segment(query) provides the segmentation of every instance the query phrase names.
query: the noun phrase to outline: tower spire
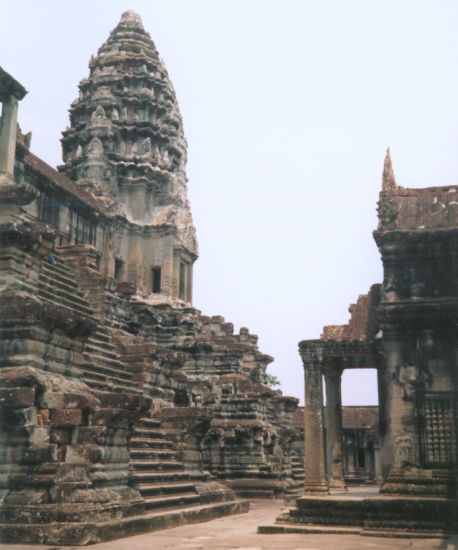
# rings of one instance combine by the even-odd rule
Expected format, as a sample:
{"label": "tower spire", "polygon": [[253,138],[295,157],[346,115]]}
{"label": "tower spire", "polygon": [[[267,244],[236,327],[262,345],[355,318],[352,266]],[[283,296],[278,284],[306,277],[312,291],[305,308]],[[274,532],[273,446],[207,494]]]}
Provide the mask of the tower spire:
{"label": "tower spire", "polygon": [[382,179],[382,191],[389,191],[397,188],[397,184],[395,178],[392,162],[390,149],[388,146],[386,153],[384,161],[384,165]]}
{"label": "tower spire", "polygon": [[197,254],[197,243],[187,194],[186,173],[187,146],[177,99],[166,69],[149,34],[144,28],[139,15],[132,11],[127,11],[91,60],[89,66],[89,75],[79,83],[80,94],[70,107],[70,128],[63,132],[62,144],[64,163],[63,171],[81,187],[90,191],[113,212],[122,213],[128,221],[140,225],[159,226],[170,225],[175,229],[178,241],[193,254]]}
{"label": "tower spire", "polygon": [[124,25],[133,27],[137,27],[143,30],[143,24],[140,15],[136,12],[132,10],[128,10],[122,14],[120,22],[118,26],[120,25]]}

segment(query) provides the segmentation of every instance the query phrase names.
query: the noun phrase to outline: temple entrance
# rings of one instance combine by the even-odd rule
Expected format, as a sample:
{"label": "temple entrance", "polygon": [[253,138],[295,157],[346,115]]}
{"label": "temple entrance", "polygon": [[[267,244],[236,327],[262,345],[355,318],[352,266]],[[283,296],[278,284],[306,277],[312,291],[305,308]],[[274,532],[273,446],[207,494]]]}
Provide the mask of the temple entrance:
{"label": "temple entrance", "polygon": [[346,492],[349,488],[358,485],[378,485],[381,481],[379,451],[380,447],[377,381],[377,371],[373,368],[346,368],[341,364],[347,361],[337,361],[335,359],[324,366],[322,375],[324,410],[325,469],[329,489],[334,492]]}
{"label": "temple entrance", "polygon": [[342,444],[344,479],[347,486],[358,484],[380,484],[381,480],[380,465],[380,441],[377,373],[376,369],[353,369],[344,371],[342,377],[342,427]]}

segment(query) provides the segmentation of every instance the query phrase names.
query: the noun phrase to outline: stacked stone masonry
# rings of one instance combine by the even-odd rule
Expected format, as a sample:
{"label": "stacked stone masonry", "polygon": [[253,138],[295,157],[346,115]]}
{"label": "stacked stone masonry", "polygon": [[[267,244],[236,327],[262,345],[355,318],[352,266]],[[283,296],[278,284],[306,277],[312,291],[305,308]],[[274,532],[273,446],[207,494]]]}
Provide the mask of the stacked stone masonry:
{"label": "stacked stone masonry", "polygon": [[197,244],[186,188],[186,142],[175,94],[164,66],[137,13],[126,12],[90,64],[89,77],[80,82],[80,96],[70,107],[70,127],[62,134],[64,165],[57,171],[30,152],[30,134],[23,135],[17,127],[17,104],[27,91],[8,74],[0,71],[0,98],[4,106],[0,130],[0,328],[2,336],[0,346],[0,539],[6,543],[88,544],[137,532],[244,511],[248,506],[235,495],[270,497],[298,493],[301,483],[293,478],[293,444],[298,435],[292,420],[298,401],[269,388],[265,371],[272,358],[258,351],[257,338],[244,328],[236,335],[232,324],[218,316],[206,317],[192,306],[192,266],[197,257]]}

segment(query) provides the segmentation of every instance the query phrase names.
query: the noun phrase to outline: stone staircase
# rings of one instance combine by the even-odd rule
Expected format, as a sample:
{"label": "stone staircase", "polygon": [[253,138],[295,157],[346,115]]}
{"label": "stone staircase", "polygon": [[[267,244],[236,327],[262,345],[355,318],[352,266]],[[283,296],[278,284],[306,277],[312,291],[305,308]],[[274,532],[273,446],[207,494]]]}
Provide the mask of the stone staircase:
{"label": "stone staircase", "polygon": [[96,331],[89,336],[86,343],[84,353],[84,362],[80,367],[81,379],[93,388],[102,391],[129,392],[138,393],[138,385],[133,381],[132,374],[125,370],[111,341],[109,330],[98,321],[94,314],[94,310],[86,297],[87,292],[83,292],[80,285],[75,280],[70,269],[56,251],[47,260],[42,262],[39,278],[38,291],[38,296],[47,301],[59,304],[90,318],[98,324]]}
{"label": "stone staircase", "polygon": [[38,291],[38,296],[49,302],[67,307],[95,320],[94,312],[89,303],[85,298],[74,279],[70,270],[63,262],[55,252],[49,258],[41,263],[41,268],[39,276]]}
{"label": "stone staircase", "polygon": [[161,421],[146,417],[135,425],[129,442],[131,474],[131,485],[140,492],[144,500],[144,511],[162,508],[193,505],[202,503],[201,497],[196,488],[196,482],[205,482],[207,477],[204,473],[192,475],[184,470],[184,464],[177,459],[177,452],[172,441],[168,439],[168,431],[161,427]]}
{"label": "stone staircase", "polygon": [[83,376],[83,380],[91,387],[104,391],[127,392],[138,393],[140,390],[137,384],[133,379],[132,373],[124,369],[123,363],[119,360],[119,356],[114,345],[112,344],[110,335],[108,329],[102,325],[99,325],[96,331],[88,338],[85,350],[84,357],[87,362],[82,366]]}
{"label": "stone staircase", "polygon": [[285,493],[285,501],[292,504],[296,498],[300,497],[303,493],[304,489],[304,468],[303,457],[300,456],[293,451],[291,455],[291,477],[294,483]]}
{"label": "stone staircase", "polygon": [[305,478],[304,473],[304,466],[303,457],[299,456],[293,452],[291,456],[291,465],[292,477],[295,482],[300,483],[303,487]]}

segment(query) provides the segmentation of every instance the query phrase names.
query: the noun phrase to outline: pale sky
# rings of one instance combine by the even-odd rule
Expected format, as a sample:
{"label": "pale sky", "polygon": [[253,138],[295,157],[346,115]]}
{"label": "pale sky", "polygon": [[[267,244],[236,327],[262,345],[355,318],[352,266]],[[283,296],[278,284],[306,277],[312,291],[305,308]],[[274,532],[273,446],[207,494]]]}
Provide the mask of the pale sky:
{"label": "pale sky", "polygon": [[[60,133],[68,124],[68,107],[77,96],[77,83],[88,74],[88,62],[128,8],[139,12],[164,61],[176,91],[189,144],[188,187],[201,253],[195,268],[194,305],[206,314],[221,314],[238,328],[245,325],[259,335],[260,350],[276,357],[269,371],[281,379],[283,393],[303,398],[303,370],[296,346],[301,339],[318,338],[323,325],[347,322],[349,304],[382,278],[381,262],[371,233],[377,226],[376,209],[385,149],[390,145],[398,184],[413,187],[458,184],[458,2],[451,0],[334,0],[229,0],[81,0],[77,2],[0,0],[0,64],[30,91],[20,105],[19,120],[24,132],[33,131],[32,151],[54,166],[61,163]],[[343,404],[375,404],[377,400],[374,371],[346,373],[343,388]]]}

